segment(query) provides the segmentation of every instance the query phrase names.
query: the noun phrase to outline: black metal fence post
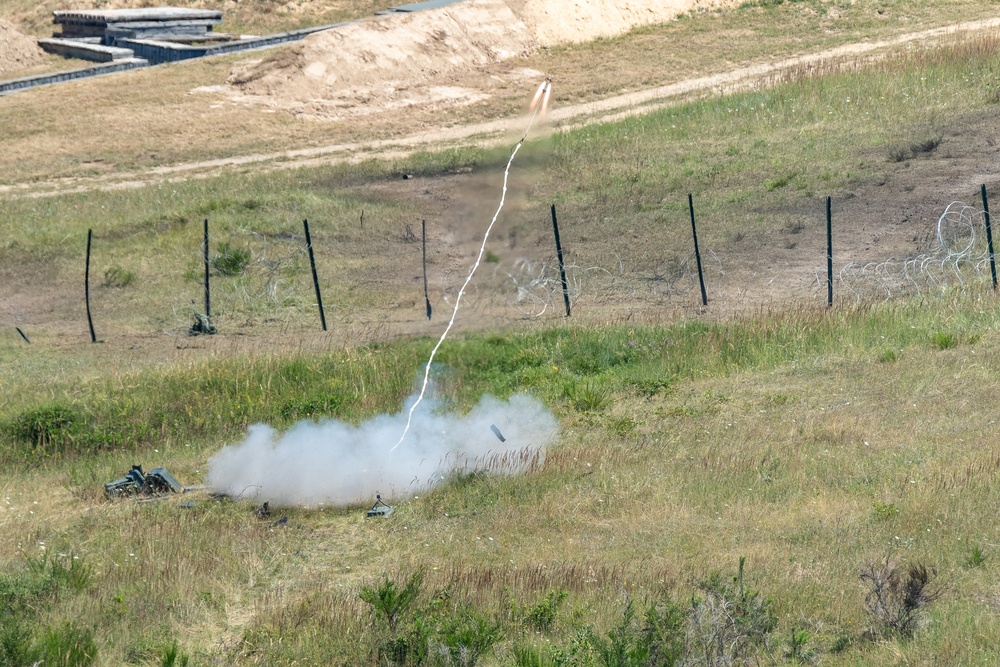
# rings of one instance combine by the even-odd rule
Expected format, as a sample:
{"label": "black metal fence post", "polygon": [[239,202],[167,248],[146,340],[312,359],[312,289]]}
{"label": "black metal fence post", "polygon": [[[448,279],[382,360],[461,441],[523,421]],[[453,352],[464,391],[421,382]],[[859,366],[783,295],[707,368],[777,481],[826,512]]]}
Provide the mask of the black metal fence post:
{"label": "black metal fence post", "polygon": [[994,250],[991,226],[991,220],[988,205],[987,193],[985,184],[981,184],[981,195],[984,209],[985,223],[991,271],[993,289],[996,290],[998,285]]}
{"label": "black metal fence post", "polygon": [[558,261],[565,306],[565,316],[570,317],[571,313],[571,309],[567,278],[566,277],[563,254],[558,227],[555,204],[551,204],[551,215],[554,233]]}
{"label": "black metal fence post", "polygon": [[307,219],[304,219],[303,223],[308,253],[312,274],[315,292],[316,294],[321,322],[322,330],[327,332],[327,327],[317,271],[315,262],[309,227]]}
{"label": "black metal fence post", "polygon": [[208,219],[204,219],[204,242],[203,246],[204,254],[204,288],[205,314],[206,318],[211,319],[210,284],[210,269],[209,246],[209,234]]}
{"label": "black metal fence post", "polygon": [[703,270],[698,241],[693,204],[693,196],[690,192],[688,196],[690,214],[694,243],[694,247],[699,280],[703,306],[707,306],[707,294],[703,274]]}
{"label": "black metal fence post", "polygon": [[828,303],[828,307],[832,307],[833,303],[833,259],[832,236],[832,225],[831,198],[829,195],[826,199],[827,240],[827,261],[828,277],[827,281]]}
{"label": "black metal fence post", "polygon": [[92,343],[96,343],[96,337],[92,319],[90,303],[89,286],[89,279],[92,236],[92,229],[88,229],[86,254],[85,275],[85,302],[89,329]]}
{"label": "black metal fence post", "polygon": [[423,282],[425,298],[426,314],[427,320],[430,321],[432,317],[432,308],[429,298],[427,266],[427,249],[426,220],[422,220],[422,255],[423,277]]}

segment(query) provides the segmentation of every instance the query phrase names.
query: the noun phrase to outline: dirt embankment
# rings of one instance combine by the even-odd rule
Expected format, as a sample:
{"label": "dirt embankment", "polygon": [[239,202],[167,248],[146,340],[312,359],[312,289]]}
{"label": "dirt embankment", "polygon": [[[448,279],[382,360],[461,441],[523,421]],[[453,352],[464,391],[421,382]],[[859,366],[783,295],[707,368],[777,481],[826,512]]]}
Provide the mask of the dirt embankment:
{"label": "dirt embankment", "polygon": [[[615,36],[638,26],[671,20],[683,12],[732,5],[735,0],[633,0],[623,3],[612,0],[467,0],[437,9],[377,18],[318,33],[262,60],[249,61],[233,69],[228,94],[238,102],[288,111],[297,115],[329,120],[401,109],[415,105],[460,105],[473,103],[490,96],[489,76],[475,74],[485,67],[548,45]],[[541,72],[506,72],[505,79],[540,78]]]}
{"label": "dirt embankment", "polygon": [[20,32],[15,25],[0,18],[0,74],[22,70],[35,64],[43,58],[44,53],[35,39]]}

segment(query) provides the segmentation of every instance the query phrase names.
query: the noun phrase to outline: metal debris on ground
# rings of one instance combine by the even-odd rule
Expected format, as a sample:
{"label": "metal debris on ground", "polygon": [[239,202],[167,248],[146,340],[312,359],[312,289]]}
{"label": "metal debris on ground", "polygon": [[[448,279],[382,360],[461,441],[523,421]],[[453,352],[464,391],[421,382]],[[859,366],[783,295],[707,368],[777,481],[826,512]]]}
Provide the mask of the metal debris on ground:
{"label": "metal debris on ground", "polygon": [[158,467],[144,473],[141,465],[134,465],[125,476],[104,485],[107,497],[112,499],[136,495],[156,496],[172,493],[180,494],[188,490],[168,471],[164,468]]}
{"label": "metal debris on ground", "polygon": [[386,517],[393,513],[394,507],[389,505],[382,501],[381,496],[377,494],[375,503],[367,513],[365,518]]}
{"label": "metal debris on ground", "polygon": [[269,507],[269,502],[265,501],[262,506],[255,509],[255,516],[260,519],[268,519],[271,515]]}

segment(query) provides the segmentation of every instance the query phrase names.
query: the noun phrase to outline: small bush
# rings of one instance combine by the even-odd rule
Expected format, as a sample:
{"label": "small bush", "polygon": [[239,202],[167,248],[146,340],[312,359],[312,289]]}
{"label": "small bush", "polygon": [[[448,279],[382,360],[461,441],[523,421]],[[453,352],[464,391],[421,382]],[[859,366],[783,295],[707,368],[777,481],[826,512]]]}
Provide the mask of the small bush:
{"label": "small bush", "polygon": [[491,650],[494,645],[503,637],[499,623],[490,622],[470,608],[459,608],[454,615],[444,618],[435,642],[435,652],[444,663],[472,667],[477,664],[480,658]]}
{"label": "small bush", "polygon": [[718,575],[714,575],[699,585],[703,596],[692,601],[687,640],[687,649],[700,657],[707,667],[753,663],[767,647],[770,634],[777,625],[777,617],[773,609],[773,603],[758,592],[752,591],[744,584],[744,572],[745,558],[740,557],[738,575],[728,582]]}
{"label": "small bush", "polygon": [[500,257],[492,251],[486,250],[484,257],[484,261],[487,263],[500,263]]}
{"label": "small bush", "polygon": [[811,664],[815,662],[816,658],[816,652],[812,649],[808,648],[809,635],[808,631],[801,629],[796,629],[793,627],[790,632],[788,643],[785,649],[785,658],[799,664]]}
{"label": "small bush", "polygon": [[377,618],[383,619],[391,632],[395,632],[401,616],[410,610],[420,592],[424,575],[420,572],[415,572],[403,587],[399,588],[395,581],[386,576],[381,584],[376,587],[366,585],[362,587],[359,596],[361,600],[371,605]]}
{"label": "small bush", "polygon": [[525,622],[532,628],[540,632],[547,632],[553,627],[559,609],[569,593],[563,589],[549,591],[542,600],[525,612],[524,617]]}
{"label": "small bush", "polygon": [[212,265],[218,274],[224,276],[235,276],[242,275],[251,261],[252,256],[249,248],[242,248],[230,245],[229,243],[223,242],[219,244],[218,253],[212,260]]}
{"label": "small bush", "polygon": [[903,573],[898,564],[888,557],[883,561],[868,564],[861,569],[860,578],[868,590],[864,600],[866,609],[873,620],[873,635],[880,637],[894,637],[907,638],[913,635],[926,615],[927,607],[942,595],[942,589],[932,587],[931,583],[936,576],[936,571],[919,562],[909,565]]}
{"label": "small bush", "polygon": [[104,273],[104,279],[101,286],[108,288],[124,288],[134,283],[137,275],[133,272],[123,268],[120,266],[116,265],[107,269]]}

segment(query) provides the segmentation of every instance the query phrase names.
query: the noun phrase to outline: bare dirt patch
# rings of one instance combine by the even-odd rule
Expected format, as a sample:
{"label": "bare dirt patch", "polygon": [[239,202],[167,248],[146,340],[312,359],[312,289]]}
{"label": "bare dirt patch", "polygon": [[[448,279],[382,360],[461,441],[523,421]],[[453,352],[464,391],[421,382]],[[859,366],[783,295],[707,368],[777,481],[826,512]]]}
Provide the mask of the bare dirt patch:
{"label": "bare dirt patch", "polygon": [[20,32],[15,25],[6,20],[0,19],[0,74],[24,69],[32,66],[44,59],[44,53],[35,39]]}

